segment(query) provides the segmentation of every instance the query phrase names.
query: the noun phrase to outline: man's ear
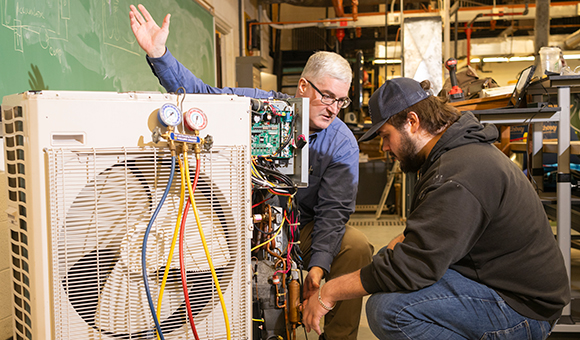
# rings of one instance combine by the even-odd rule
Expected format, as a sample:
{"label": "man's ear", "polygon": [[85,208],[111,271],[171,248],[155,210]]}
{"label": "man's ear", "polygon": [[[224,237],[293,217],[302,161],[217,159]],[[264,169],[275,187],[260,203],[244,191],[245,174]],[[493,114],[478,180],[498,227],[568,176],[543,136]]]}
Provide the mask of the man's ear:
{"label": "man's ear", "polygon": [[420,120],[416,112],[412,111],[410,111],[407,115],[407,120],[406,124],[410,124],[410,132],[413,133],[417,132],[420,126]]}
{"label": "man's ear", "polygon": [[303,96],[306,90],[308,83],[306,79],[304,78],[300,78],[299,80],[298,87],[299,95],[302,96]]}

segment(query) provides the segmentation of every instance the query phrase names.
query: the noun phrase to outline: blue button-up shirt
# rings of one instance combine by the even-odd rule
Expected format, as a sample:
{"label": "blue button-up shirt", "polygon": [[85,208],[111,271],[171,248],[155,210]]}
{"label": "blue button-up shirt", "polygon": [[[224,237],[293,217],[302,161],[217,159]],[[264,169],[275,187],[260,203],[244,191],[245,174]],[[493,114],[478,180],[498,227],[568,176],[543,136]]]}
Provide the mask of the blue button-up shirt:
{"label": "blue button-up shirt", "polygon": [[[333,122],[325,129],[317,132],[311,133],[309,137],[309,187],[298,189],[297,196],[300,212],[300,224],[303,226],[314,220],[314,227],[312,237],[312,253],[308,269],[317,266],[329,272],[333,259],[339,252],[347,221],[355,209],[355,201],[358,185],[358,155],[359,151],[356,139],[345,123],[336,117]],[[278,99],[286,99],[292,97],[284,93],[247,88],[233,88],[229,87],[219,88],[210,86],[204,83],[174,58],[168,50],[161,58],[147,58],[148,63],[164,88],[169,92],[176,92],[181,86],[189,93],[227,93],[261,99],[273,98]]]}

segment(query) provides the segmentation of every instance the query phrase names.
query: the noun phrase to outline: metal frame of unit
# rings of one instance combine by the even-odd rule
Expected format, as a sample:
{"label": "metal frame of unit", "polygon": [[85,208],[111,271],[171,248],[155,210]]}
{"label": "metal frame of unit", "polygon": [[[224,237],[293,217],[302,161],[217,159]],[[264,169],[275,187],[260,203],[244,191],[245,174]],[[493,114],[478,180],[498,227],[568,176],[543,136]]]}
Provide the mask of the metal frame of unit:
{"label": "metal frame of unit", "polygon": [[[153,143],[152,132],[157,124],[157,110],[165,103],[174,103],[186,110],[192,107],[204,110],[209,122],[200,135],[212,135],[215,147],[202,154],[201,174],[211,181],[240,182],[233,188],[210,184],[205,191],[220,190],[231,215],[224,219],[234,224],[232,228],[239,243],[227,246],[240,257],[234,261],[236,283],[226,286],[236,290],[225,298],[233,313],[230,317],[236,338],[249,338],[251,334],[251,280],[249,258],[249,240],[251,236],[250,121],[250,99],[231,95],[178,95],[155,93],[136,93],[44,91],[17,94],[5,97],[2,103],[6,173],[8,180],[8,220],[11,238],[12,302],[15,339],[76,339],[96,336],[103,339],[113,338],[115,327],[126,327],[116,325],[96,326],[97,317],[89,317],[91,325],[82,325],[88,319],[67,301],[66,271],[74,265],[65,265],[67,255],[60,254],[63,242],[63,227],[67,222],[67,216],[83,188],[90,184],[96,187],[99,176],[115,167],[105,159],[111,159],[126,164],[142,157],[167,160],[167,142]],[[148,196],[151,204],[158,202],[158,189],[167,183],[167,161],[155,161],[152,167],[150,183],[152,188]],[[193,335],[187,333],[188,324],[182,316],[180,330],[166,335],[166,339],[193,339]],[[148,318],[146,323],[134,323],[132,332],[152,335],[152,324]],[[85,240],[75,243],[75,233],[82,233],[84,229],[78,228],[72,233],[70,246],[81,247]],[[131,302],[141,305],[144,301],[126,295],[127,309],[133,308]],[[104,291],[108,277],[102,276],[93,287]],[[235,153],[236,160],[216,161],[225,152]],[[162,309],[162,318],[176,308],[170,301]],[[201,323],[205,334],[219,319]],[[145,305],[134,312],[128,312],[132,317],[146,314]],[[165,232],[162,227],[150,241],[153,245]],[[237,169],[237,174],[226,174],[228,167]],[[166,212],[174,213],[175,198]],[[129,205],[127,198],[118,197],[122,204]],[[94,301],[102,310],[105,306],[102,301]],[[172,197],[179,196],[178,190],[172,189]],[[80,171],[80,177],[71,177],[75,171]],[[142,225],[133,222],[132,231]],[[124,324],[131,326],[131,320],[122,320]],[[178,171],[173,183],[179,183]],[[90,242],[100,242],[102,235]],[[210,246],[220,243],[210,240]],[[118,237],[131,238],[126,234]]]}

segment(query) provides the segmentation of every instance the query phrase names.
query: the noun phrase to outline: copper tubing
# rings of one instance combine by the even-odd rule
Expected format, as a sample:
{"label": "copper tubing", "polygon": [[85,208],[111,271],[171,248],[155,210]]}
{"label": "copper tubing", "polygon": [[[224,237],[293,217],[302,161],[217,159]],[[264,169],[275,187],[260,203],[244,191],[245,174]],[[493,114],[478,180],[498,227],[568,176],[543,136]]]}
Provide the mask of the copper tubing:
{"label": "copper tubing", "polygon": [[297,280],[293,280],[288,283],[288,301],[287,306],[288,304],[289,312],[288,319],[291,324],[296,324],[300,322],[299,310],[300,300],[300,285]]}

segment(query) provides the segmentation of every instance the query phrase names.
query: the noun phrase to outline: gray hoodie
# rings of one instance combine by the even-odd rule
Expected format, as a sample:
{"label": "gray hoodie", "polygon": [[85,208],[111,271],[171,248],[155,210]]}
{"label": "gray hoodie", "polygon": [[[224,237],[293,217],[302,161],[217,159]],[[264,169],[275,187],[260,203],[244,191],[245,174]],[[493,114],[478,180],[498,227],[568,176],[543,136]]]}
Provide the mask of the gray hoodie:
{"label": "gray hoodie", "polygon": [[420,170],[420,178],[415,188],[404,241],[391,250],[383,248],[373,258],[373,263],[361,269],[361,278],[364,289],[369,293],[419,290],[438,281],[450,267],[466,277],[491,287],[514,309],[525,316],[539,320],[553,320],[559,317],[562,309],[570,300],[570,287],[564,263],[539,197],[522,171],[492,144],[498,138],[498,131],[494,125],[482,125],[470,112],[465,114],[448,128],[434,147]]}

